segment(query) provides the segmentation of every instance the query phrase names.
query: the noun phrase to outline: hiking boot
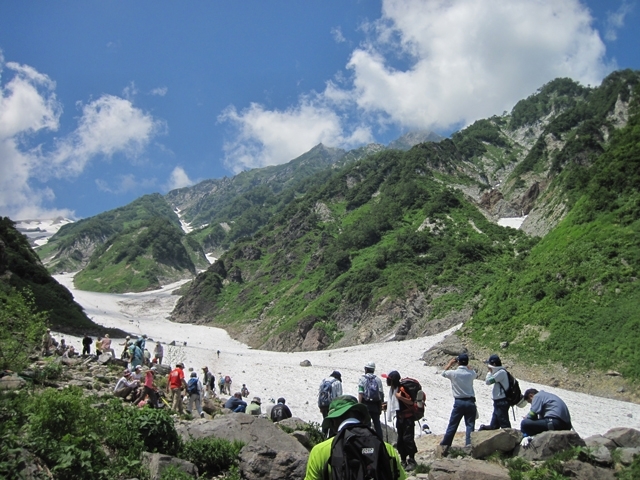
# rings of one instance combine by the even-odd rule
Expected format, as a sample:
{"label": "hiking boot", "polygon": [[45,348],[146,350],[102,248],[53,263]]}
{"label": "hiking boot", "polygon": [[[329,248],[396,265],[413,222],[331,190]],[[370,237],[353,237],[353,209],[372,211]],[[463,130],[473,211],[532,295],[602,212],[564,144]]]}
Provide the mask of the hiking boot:
{"label": "hiking boot", "polygon": [[439,458],[443,458],[448,456],[449,452],[450,446],[446,445],[438,445],[436,449],[436,457]]}
{"label": "hiking boot", "polygon": [[408,458],[404,467],[404,468],[406,472],[410,472],[414,470],[417,466],[417,462],[414,459]]}
{"label": "hiking boot", "polygon": [[201,418],[204,418],[205,414],[204,416],[204,412],[201,412],[200,415]]}

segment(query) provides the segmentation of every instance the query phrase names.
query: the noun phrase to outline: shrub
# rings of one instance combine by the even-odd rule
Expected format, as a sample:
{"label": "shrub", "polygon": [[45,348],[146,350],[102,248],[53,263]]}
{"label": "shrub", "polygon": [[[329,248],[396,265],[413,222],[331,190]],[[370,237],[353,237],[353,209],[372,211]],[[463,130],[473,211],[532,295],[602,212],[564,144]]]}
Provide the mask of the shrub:
{"label": "shrub", "polygon": [[238,441],[231,442],[224,439],[209,437],[201,439],[192,439],[184,443],[178,456],[193,463],[198,467],[199,474],[215,475],[227,470],[236,463],[238,455],[245,443]]}

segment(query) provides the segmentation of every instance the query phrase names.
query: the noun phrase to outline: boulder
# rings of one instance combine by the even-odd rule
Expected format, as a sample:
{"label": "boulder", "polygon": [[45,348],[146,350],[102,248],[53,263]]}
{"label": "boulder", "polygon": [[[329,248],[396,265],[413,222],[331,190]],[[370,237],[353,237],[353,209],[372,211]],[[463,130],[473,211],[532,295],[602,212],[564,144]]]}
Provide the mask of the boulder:
{"label": "boulder", "polygon": [[521,431],[510,428],[508,429],[486,430],[471,433],[471,457],[478,459],[483,459],[496,452],[501,452],[505,453],[513,451],[516,446],[518,446],[522,438]]}
{"label": "boulder", "polygon": [[1,378],[0,379],[0,390],[17,390],[22,388],[26,386],[27,382],[22,378],[15,374],[13,375],[7,375]]}
{"label": "boulder", "polygon": [[297,417],[291,417],[278,422],[278,426],[289,428],[293,430],[302,430],[308,423]]}
{"label": "boulder", "polygon": [[634,456],[640,454],[640,448],[621,448],[616,450],[618,454],[620,459],[620,463],[626,466],[631,465],[634,459]]}
{"label": "boulder", "polygon": [[431,468],[427,478],[430,480],[510,480],[509,473],[507,469],[494,463],[490,463],[479,460],[467,458],[443,458],[435,461],[431,464]]}
{"label": "boulder", "polygon": [[243,413],[236,413],[225,415],[218,415],[213,420],[199,419],[191,421],[181,421],[176,424],[176,429],[183,439],[215,437],[225,439],[230,441],[237,440],[244,442],[245,446],[240,453],[240,467],[242,478],[251,479],[276,479],[285,478],[295,480],[304,478],[308,453],[307,449],[293,437],[285,432],[268,419],[254,416]]}
{"label": "boulder", "polygon": [[299,441],[301,445],[303,445],[306,449],[310,451],[312,449],[313,445],[312,445],[309,433],[305,431],[296,430],[290,434],[294,438]]}
{"label": "boulder", "polygon": [[605,447],[609,450],[613,450],[616,446],[615,442],[610,439],[598,434],[599,435],[593,435],[584,439],[586,446],[592,449],[596,449],[601,446]]}
{"label": "boulder", "polygon": [[163,471],[171,465],[195,478],[198,478],[198,468],[191,462],[167,455],[156,453],[143,452],[142,461],[143,465],[148,468],[150,475],[150,480],[160,480]]}
{"label": "boulder", "polygon": [[171,369],[169,365],[159,364],[160,365],[155,365],[157,371],[157,375],[160,376],[168,376],[171,371]]}
{"label": "boulder", "polygon": [[603,445],[600,445],[596,447],[590,447],[589,458],[591,458],[595,463],[603,465],[611,465],[613,462],[611,451]]}
{"label": "boulder", "polygon": [[577,460],[571,460],[564,463],[562,467],[562,475],[577,480],[615,480],[615,475],[613,470],[599,467]]}
{"label": "boulder", "polygon": [[586,445],[576,432],[572,431],[548,431],[539,434],[532,437],[530,444],[526,448],[520,447],[516,448],[517,455],[531,461],[535,461],[546,460],[552,457],[556,454],[574,447],[585,447]]}
{"label": "boulder", "polygon": [[300,362],[300,366],[304,367],[308,367],[312,366],[311,362],[308,360],[304,360]]}
{"label": "boulder", "polygon": [[100,355],[97,360],[100,365],[106,365],[112,362],[113,357],[108,353],[104,353]]}
{"label": "boulder", "polygon": [[308,452],[300,444],[296,442],[305,451],[304,455],[297,454],[291,451],[281,450],[276,450],[266,445],[266,443],[260,444],[256,443],[243,447],[239,454],[240,462],[240,469],[242,478],[248,480],[279,480],[283,479],[294,480],[300,479],[301,480],[305,477]]}
{"label": "boulder", "polygon": [[632,428],[624,427],[619,427],[608,430],[603,436],[613,441],[618,447],[627,448],[633,448],[640,447],[640,431]]}

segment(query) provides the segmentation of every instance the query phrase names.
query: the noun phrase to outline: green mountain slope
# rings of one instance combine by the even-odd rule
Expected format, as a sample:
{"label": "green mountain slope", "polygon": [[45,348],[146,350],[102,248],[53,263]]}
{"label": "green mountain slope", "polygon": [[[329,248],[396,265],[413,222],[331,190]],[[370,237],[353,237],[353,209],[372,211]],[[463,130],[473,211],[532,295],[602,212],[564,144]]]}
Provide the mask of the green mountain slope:
{"label": "green mountain slope", "polygon": [[184,234],[180,228],[166,218],[156,217],[125,228],[122,232],[114,235],[94,252],[88,265],[74,277],[74,281],[78,288],[85,290],[117,293],[128,292],[138,292],[158,288],[162,285],[183,278],[191,278],[196,274],[195,266],[189,253],[183,242]]}
{"label": "green mountain slope", "polygon": [[[0,225],[0,303],[8,302],[17,292],[31,292],[37,312],[47,312],[46,323],[51,327],[64,332],[78,334],[83,332],[104,333],[110,331],[93,323],[85,314],[81,306],[75,302],[70,292],[53,278],[41,263],[38,257],[29,245],[27,238],[14,228],[14,224],[8,217],[1,217]],[[123,333],[113,329],[112,333]]]}

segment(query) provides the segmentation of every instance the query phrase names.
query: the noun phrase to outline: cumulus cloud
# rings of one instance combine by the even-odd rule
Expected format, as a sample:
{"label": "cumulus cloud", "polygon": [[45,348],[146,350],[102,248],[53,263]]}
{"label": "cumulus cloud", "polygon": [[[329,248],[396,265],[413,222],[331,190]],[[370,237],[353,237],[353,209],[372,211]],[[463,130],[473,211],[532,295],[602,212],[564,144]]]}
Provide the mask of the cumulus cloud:
{"label": "cumulus cloud", "polygon": [[193,185],[195,182],[190,179],[187,174],[185,170],[180,166],[176,166],[173,170],[170,176],[169,180],[165,186],[166,190],[172,190],[187,187]]}
{"label": "cumulus cloud", "polygon": [[623,2],[616,12],[608,12],[606,21],[605,34],[605,39],[608,41],[613,41],[617,40],[617,33],[624,25],[625,18],[632,10],[632,5],[623,0]]}
{"label": "cumulus cloud", "polygon": [[85,105],[80,105],[81,111],[77,129],[70,134],[58,139],[52,146],[38,143],[37,134],[57,131],[63,107],[55,95],[55,82],[30,66],[9,62],[5,65],[0,51],[0,71],[4,74],[8,71],[10,79],[0,86],[0,213],[17,219],[60,215],[73,216],[73,211],[46,208],[46,203],[55,199],[55,193],[49,188],[35,187],[34,178],[44,182],[52,178],[72,178],[80,174],[91,160],[97,157],[107,158],[117,154],[123,154],[133,159],[142,152],[151,139],[165,128],[163,123],[133,106],[129,100],[109,95],[105,95]]}
{"label": "cumulus cloud", "polygon": [[[240,112],[231,106],[219,117],[236,127],[233,138],[224,146],[228,165],[236,172],[242,169],[286,162],[307,150],[320,141],[330,146],[346,147],[360,141],[371,141],[371,131],[392,125],[407,129],[430,129],[443,132],[510,109],[519,100],[531,94],[544,84],[558,77],[569,77],[586,84],[599,84],[603,77],[615,67],[605,62],[605,46],[593,24],[589,9],[577,0],[509,0],[414,0],[383,0],[381,18],[361,27],[368,39],[353,50],[346,65],[348,75],[340,74],[328,81],[323,93],[300,97],[297,105],[281,110],[269,110],[257,103]],[[621,25],[626,11],[612,19],[612,25]],[[338,28],[331,32],[338,43],[344,37]],[[349,121],[356,118],[359,125],[348,132]]]}
{"label": "cumulus cloud", "polygon": [[293,159],[320,143],[330,146],[345,146],[362,144],[373,140],[370,130],[365,127],[356,127],[348,134],[338,113],[327,106],[319,98],[302,98],[298,105],[284,110],[267,110],[261,105],[254,103],[239,113],[234,106],[228,107],[219,117],[219,122],[229,122],[237,129],[235,138],[224,145],[225,161],[228,167],[236,173],[245,169],[284,163]]}

